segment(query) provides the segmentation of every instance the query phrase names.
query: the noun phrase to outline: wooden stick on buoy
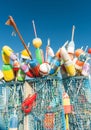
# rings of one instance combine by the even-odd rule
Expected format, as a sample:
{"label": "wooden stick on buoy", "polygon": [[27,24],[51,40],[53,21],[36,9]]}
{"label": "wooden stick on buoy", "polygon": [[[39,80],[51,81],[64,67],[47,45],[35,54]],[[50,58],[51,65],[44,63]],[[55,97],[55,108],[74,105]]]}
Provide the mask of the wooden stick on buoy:
{"label": "wooden stick on buoy", "polygon": [[24,46],[24,47],[27,51],[27,52],[29,55],[32,60],[32,58],[31,54],[23,39],[20,33],[14,20],[12,16],[9,16],[9,18],[6,22],[5,24],[8,25],[14,26],[13,27],[17,33],[21,41]]}

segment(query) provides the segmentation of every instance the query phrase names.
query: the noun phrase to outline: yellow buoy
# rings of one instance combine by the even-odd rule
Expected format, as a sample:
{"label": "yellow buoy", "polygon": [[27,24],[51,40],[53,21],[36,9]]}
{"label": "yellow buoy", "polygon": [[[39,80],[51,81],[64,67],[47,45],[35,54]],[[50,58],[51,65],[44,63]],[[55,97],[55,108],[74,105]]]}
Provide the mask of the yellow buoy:
{"label": "yellow buoy", "polygon": [[40,48],[40,47],[42,44],[42,40],[39,38],[34,38],[33,41],[33,46],[36,48]]}
{"label": "yellow buoy", "polygon": [[13,70],[12,65],[9,64],[7,65],[4,64],[2,68],[3,76],[4,74],[4,79],[5,81],[9,81],[14,80],[15,77],[14,74]]}
{"label": "yellow buoy", "polygon": [[6,55],[4,51],[2,51],[2,59],[5,65],[6,64],[10,64],[10,60],[9,56]]}

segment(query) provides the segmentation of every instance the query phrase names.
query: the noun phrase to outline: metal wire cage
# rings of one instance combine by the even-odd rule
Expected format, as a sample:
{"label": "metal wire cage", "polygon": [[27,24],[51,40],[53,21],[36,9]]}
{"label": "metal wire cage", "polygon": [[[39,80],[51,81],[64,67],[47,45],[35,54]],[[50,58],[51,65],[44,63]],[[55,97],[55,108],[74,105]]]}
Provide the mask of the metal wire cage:
{"label": "metal wire cage", "polygon": [[37,96],[36,105],[33,109],[29,115],[29,118],[28,119],[30,123],[28,123],[29,130],[31,129],[32,130],[63,130],[67,129],[65,127],[65,120],[64,111],[62,103],[62,92],[61,83],[60,79],[56,78],[46,78],[44,79],[39,79],[35,81],[31,82],[30,83],[32,87],[37,93],[38,94]]}
{"label": "metal wire cage", "polygon": [[16,100],[18,104],[17,109],[17,114],[19,117],[19,125],[23,119],[24,116],[21,110],[21,108],[22,96],[20,90],[21,92],[21,85],[23,88],[23,83],[21,83],[17,82],[17,83],[13,81],[12,82],[8,82],[0,81],[0,122],[1,122],[0,126],[0,130],[7,130],[9,129],[9,125],[10,117],[13,113],[16,108],[14,108],[16,103],[15,102]]}
{"label": "metal wire cage", "polygon": [[[9,127],[10,115],[12,115],[14,109],[15,103],[16,101],[18,105],[16,109],[17,114],[19,119],[19,123],[18,128],[20,130],[66,130],[65,122],[65,118],[64,111],[62,103],[62,84],[60,78],[56,77],[48,77],[44,78],[39,78],[28,80],[27,81],[30,85],[34,91],[35,92],[37,93],[37,98],[31,112],[27,115],[21,110],[21,103],[22,103],[24,99],[22,91],[24,89],[25,85],[24,83],[20,82],[15,83],[15,82],[8,83],[2,84],[9,89],[7,97],[8,99],[8,101],[6,105],[7,106],[7,110],[5,115],[4,118],[4,123],[6,123],[6,128],[8,129]],[[15,95],[12,93],[15,92]],[[13,100],[14,98],[14,102]]]}
{"label": "metal wire cage", "polygon": [[70,77],[66,79],[61,80],[63,81],[63,83],[64,87],[66,92],[67,92],[70,97],[70,99],[73,110],[71,114],[69,114],[69,122],[70,130],[91,130],[91,86],[90,81],[88,77],[84,77],[80,76],[78,77]]}

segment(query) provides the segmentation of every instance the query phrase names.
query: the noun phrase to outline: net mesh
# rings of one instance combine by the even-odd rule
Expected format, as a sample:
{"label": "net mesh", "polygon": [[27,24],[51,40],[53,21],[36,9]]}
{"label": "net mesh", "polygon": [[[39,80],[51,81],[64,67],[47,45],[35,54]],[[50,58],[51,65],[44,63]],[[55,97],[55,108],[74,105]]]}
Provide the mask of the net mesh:
{"label": "net mesh", "polygon": [[[35,92],[37,93],[37,98],[35,102],[35,106],[34,104],[32,110],[27,116],[21,109],[21,103],[22,103],[24,99],[24,95],[23,91],[24,87],[25,84],[21,82],[15,82],[13,81],[9,83],[2,83],[0,85],[1,85],[0,87],[3,85],[7,90],[7,96],[6,94],[7,100],[7,101],[4,108],[0,110],[1,116],[3,117],[6,128],[8,130],[9,126],[10,117],[13,113],[15,109],[18,116],[19,123],[18,124],[18,129],[21,130],[59,130],[66,130],[65,125],[65,118],[64,111],[62,103],[62,88],[61,83],[62,85],[60,78],[52,78],[46,77],[48,78],[40,78],[28,80],[27,81]],[[25,119],[25,124],[24,122]],[[17,107],[16,105],[17,103]],[[26,122],[27,120],[27,124]],[[27,126],[24,126],[25,125]]]}
{"label": "net mesh", "polygon": [[89,78],[83,77],[79,76],[81,77],[74,77],[61,80],[63,81],[63,83],[65,90],[68,94],[70,98],[71,103],[73,110],[71,114],[69,114],[69,118],[70,130],[91,130],[91,88]]}

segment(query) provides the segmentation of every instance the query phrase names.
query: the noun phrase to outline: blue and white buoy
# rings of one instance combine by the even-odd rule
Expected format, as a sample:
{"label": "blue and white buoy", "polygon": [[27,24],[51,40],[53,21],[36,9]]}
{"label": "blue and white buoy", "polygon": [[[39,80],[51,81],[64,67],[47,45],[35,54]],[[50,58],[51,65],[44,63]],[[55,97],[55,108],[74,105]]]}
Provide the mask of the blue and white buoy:
{"label": "blue and white buoy", "polygon": [[13,115],[12,115],[10,119],[10,123],[9,130],[18,130],[18,118],[16,114],[16,110]]}

